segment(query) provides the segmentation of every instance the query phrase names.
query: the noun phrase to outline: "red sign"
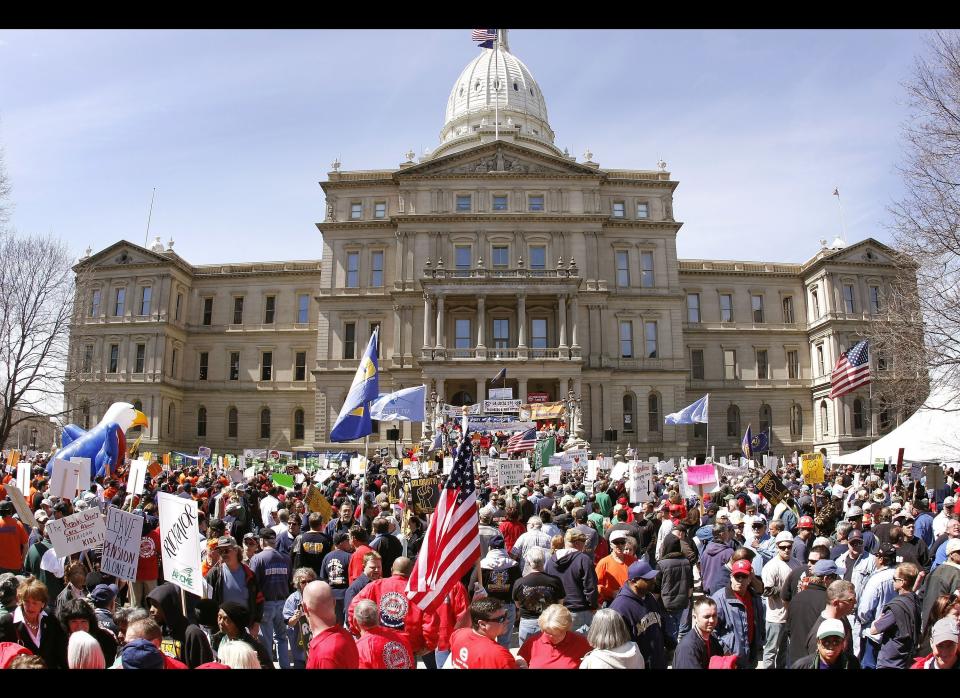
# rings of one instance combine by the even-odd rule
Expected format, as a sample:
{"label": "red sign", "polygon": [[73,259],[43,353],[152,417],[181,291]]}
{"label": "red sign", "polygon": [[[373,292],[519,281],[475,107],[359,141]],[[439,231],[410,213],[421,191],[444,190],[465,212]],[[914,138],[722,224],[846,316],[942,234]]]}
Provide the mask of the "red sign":
{"label": "red sign", "polygon": [[527,394],[527,403],[545,403],[549,401],[549,394],[545,392],[533,392]]}

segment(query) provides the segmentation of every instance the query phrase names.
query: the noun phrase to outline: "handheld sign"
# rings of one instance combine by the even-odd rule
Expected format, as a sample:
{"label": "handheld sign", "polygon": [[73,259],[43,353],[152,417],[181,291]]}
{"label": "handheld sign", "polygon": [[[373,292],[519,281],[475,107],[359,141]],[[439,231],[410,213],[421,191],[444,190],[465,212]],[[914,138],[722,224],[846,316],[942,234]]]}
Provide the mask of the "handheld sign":
{"label": "handheld sign", "polygon": [[84,457],[71,457],[69,461],[80,464],[79,472],[78,489],[81,493],[88,491],[91,485],[90,471],[91,469],[91,459]]}
{"label": "handheld sign", "polygon": [[500,460],[499,464],[500,486],[520,486],[523,482],[523,462],[519,459],[515,460]]}
{"label": "handheld sign", "polygon": [[107,509],[106,531],[101,562],[101,571],[121,579],[136,581],[144,519],[138,515],[125,512],[118,508],[112,506]]}
{"label": "handheld sign", "polygon": [[79,463],[55,459],[53,469],[49,490],[49,495],[66,499],[71,500],[76,496],[79,476],[80,465]]}
{"label": "handheld sign", "polygon": [[789,495],[789,491],[781,479],[772,471],[767,470],[761,477],[756,485],[759,492],[775,506]]}
{"label": "handheld sign", "polygon": [[11,482],[6,485],[7,493],[10,497],[14,505],[16,511],[21,521],[27,526],[34,527],[38,525],[32,511],[30,509],[21,491]]}
{"label": "handheld sign", "polygon": [[17,465],[17,478],[16,483],[21,493],[29,492],[31,480],[31,464],[28,462],[19,462]]}
{"label": "handheld sign", "polygon": [[198,524],[198,507],[197,502],[166,493],[158,493],[162,561],[165,578],[185,590],[203,598],[203,583],[201,578],[200,539]]}
{"label": "handheld sign", "polygon": [[48,520],[45,530],[49,535],[50,540],[58,557],[65,557],[97,546],[103,543],[106,531],[104,521],[98,508],[88,509],[58,520],[52,519]]}
{"label": "handheld sign", "polygon": [[412,503],[414,514],[426,514],[433,513],[439,500],[439,480],[435,477],[430,477],[411,480],[408,484],[408,490],[412,496]]}
{"label": "handheld sign", "polygon": [[818,484],[824,482],[824,462],[822,453],[817,453],[813,454],[801,454],[801,468],[805,484]]}
{"label": "handheld sign", "polygon": [[716,472],[715,468],[711,463],[697,466],[689,466],[687,470],[687,481],[689,485],[696,486],[709,484],[717,482]]}
{"label": "handheld sign", "polygon": [[147,471],[147,462],[141,459],[138,459],[131,462],[128,478],[129,492],[135,495],[141,495],[145,483]]}

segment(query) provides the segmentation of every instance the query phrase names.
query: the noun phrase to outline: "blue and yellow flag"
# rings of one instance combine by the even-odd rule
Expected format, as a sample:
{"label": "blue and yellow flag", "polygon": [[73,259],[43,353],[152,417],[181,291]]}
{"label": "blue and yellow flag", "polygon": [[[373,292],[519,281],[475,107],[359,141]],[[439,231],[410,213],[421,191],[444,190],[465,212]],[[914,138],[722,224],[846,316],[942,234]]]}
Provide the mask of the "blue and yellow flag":
{"label": "blue and yellow flag", "polygon": [[342,442],[354,440],[368,435],[373,432],[370,414],[370,402],[376,400],[379,394],[378,366],[377,361],[379,326],[371,336],[348,394],[330,434],[330,441],[335,442]]}
{"label": "blue and yellow flag", "polygon": [[750,459],[754,458],[756,454],[765,453],[768,449],[768,435],[767,431],[761,432],[755,436],[752,435],[751,425],[748,426],[741,445],[744,457]]}

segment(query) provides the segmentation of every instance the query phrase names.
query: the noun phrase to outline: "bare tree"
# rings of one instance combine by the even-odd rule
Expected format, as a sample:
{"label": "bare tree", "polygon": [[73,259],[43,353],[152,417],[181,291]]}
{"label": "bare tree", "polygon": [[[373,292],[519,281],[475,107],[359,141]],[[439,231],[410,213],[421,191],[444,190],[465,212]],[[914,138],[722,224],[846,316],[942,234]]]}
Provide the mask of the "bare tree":
{"label": "bare tree", "polygon": [[10,181],[5,168],[4,153],[2,148],[0,148],[0,230],[3,230],[9,221],[12,210],[12,205],[10,197],[12,189]]}

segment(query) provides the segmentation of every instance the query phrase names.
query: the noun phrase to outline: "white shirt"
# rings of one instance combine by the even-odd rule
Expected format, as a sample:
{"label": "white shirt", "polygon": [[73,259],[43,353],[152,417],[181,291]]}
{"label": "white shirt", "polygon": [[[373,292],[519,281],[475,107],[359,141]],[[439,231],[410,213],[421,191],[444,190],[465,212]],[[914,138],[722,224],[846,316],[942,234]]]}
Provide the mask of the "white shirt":
{"label": "white shirt", "polygon": [[932,530],[934,539],[945,533],[949,519],[946,514],[946,510],[945,509],[934,517],[932,524]]}
{"label": "white shirt", "polygon": [[270,515],[273,512],[277,511],[279,507],[279,500],[269,494],[259,503],[263,524],[267,526],[272,525],[273,519]]}

